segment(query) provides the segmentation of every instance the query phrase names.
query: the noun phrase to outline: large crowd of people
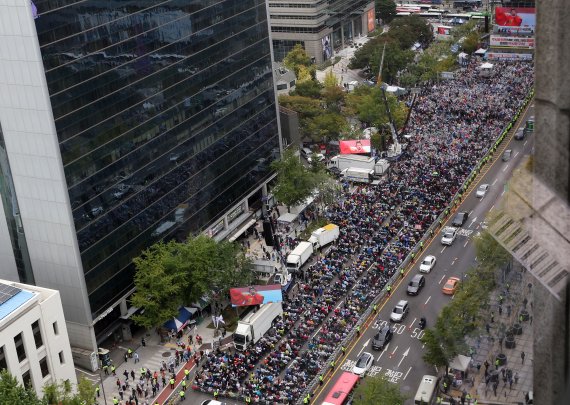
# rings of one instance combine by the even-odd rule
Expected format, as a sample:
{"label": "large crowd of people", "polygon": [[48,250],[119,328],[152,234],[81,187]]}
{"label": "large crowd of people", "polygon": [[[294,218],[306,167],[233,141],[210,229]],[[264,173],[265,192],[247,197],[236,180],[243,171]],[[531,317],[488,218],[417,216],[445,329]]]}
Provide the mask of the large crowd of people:
{"label": "large crowd of people", "polygon": [[336,203],[326,208],[324,215],[331,222],[340,226],[341,236],[324,256],[319,255],[315,263],[310,266],[296,294],[283,298],[284,313],[275,322],[268,334],[245,352],[212,351],[202,358],[192,388],[219,396],[244,399],[260,403],[292,403],[299,399],[311,380],[331,366],[329,357],[343,342],[373,300],[384,288],[399,266],[433,223],[448,205],[478,161],[484,156],[504,127],[515,114],[533,84],[532,64],[525,62],[498,62],[490,77],[480,78],[475,62],[465,68],[452,80],[439,83],[425,90],[418,98],[407,129],[412,139],[398,161],[393,162],[390,173],[381,184],[348,188]]}

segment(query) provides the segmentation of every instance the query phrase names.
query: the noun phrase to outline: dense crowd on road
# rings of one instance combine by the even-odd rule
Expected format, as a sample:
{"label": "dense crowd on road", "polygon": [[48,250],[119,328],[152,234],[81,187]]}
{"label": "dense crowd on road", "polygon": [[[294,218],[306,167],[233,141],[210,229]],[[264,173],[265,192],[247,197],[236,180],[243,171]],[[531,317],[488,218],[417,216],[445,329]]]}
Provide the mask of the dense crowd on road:
{"label": "dense crowd on road", "polygon": [[231,353],[218,350],[208,353],[200,363],[193,385],[193,389],[229,397],[250,398],[252,402],[269,403],[291,403],[297,400],[313,378],[330,367],[329,356],[343,341],[373,300],[381,291],[404,259],[419,242],[425,232],[444,210],[470,173],[517,110],[532,85],[532,65],[528,63],[495,63],[492,77],[481,78],[475,63],[456,74],[457,79],[440,83],[424,91],[418,98],[407,129],[411,141],[399,160],[393,163],[388,178],[378,186],[359,186],[346,191],[336,203],[326,208],[324,214],[329,221],[340,226],[341,234],[335,244],[310,267],[296,294],[285,298],[283,316],[278,318],[268,334],[247,351]]}

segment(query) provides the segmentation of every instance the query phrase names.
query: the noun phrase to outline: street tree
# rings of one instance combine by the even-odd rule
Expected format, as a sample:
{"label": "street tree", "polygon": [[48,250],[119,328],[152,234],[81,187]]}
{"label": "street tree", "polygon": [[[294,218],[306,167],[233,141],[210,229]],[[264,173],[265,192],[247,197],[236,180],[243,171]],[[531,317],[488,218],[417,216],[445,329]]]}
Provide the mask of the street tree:
{"label": "street tree", "polygon": [[[369,126],[380,128],[389,123],[389,119],[383,99],[382,90],[379,86],[370,87],[368,86],[360,86],[346,97],[346,102],[350,110],[354,112],[357,118]],[[388,103],[396,128],[401,128],[404,124],[407,116],[408,110],[404,103],[399,102],[395,96],[387,94]]]}
{"label": "street tree", "polygon": [[299,95],[280,95],[279,98],[279,104],[285,107],[297,112],[301,119],[312,117],[321,114],[323,110],[320,101],[316,99]]}
{"label": "street tree", "polygon": [[349,126],[345,117],[339,113],[333,112],[325,112],[307,120],[306,128],[306,132],[314,142],[323,142],[325,143],[330,141],[339,139],[342,133],[348,130]]}
{"label": "street tree", "polygon": [[413,46],[417,41],[424,49],[430,45],[434,38],[433,31],[430,24],[428,23],[418,15],[412,14],[412,15],[394,20],[390,25],[389,35],[400,43],[401,49],[408,49]]}
{"label": "street tree", "polygon": [[312,62],[311,58],[305,50],[301,44],[296,44],[292,50],[284,57],[283,63],[286,67],[294,71],[298,81],[306,81],[306,74],[303,73],[301,68],[304,67],[310,78],[314,77],[316,73],[316,68]]}
{"label": "street tree", "polygon": [[312,193],[315,189],[319,181],[318,177],[301,163],[299,158],[292,149],[288,149],[284,153],[281,160],[274,161],[271,165],[277,174],[277,181],[273,191],[274,196],[288,208],[299,204],[306,200]]}
{"label": "street tree", "polygon": [[480,37],[478,32],[476,31],[471,31],[465,38],[461,45],[462,47],[463,52],[464,52],[471,55],[472,54],[477,50],[480,42]]}
{"label": "street tree", "polygon": [[180,244],[174,241],[166,243],[162,242],[153,245],[144,251],[140,256],[133,259],[136,270],[134,281],[136,290],[131,299],[132,306],[144,308],[144,313],[135,315],[131,318],[136,324],[149,329],[162,325],[165,321],[177,315],[179,307],[182,303],[182,297],[187,283],[184,272],[180,265]]}
{"label": "street tree", "polygon": [[375,0],[376,19],[381,19],[384,24],[389,23],[393,20],[396,15],[396,3],[392,0]]}
{"label": "street tree", "polygon": [[30,387],[25,387],[21,384],[18,381],[15,377],[8,373],[6,369],[0,371],[0,394],[1,402],[7,404],[30,405],[38,405],[47,404],[47,402],[43,401],[38,398],[34,389]]}
{"label": "street tree", "polygon": [[315,99],[319,99],[321,96],[322,85],[318,81],[314,80],[309,80],[303,82],[297,83],[294,90],[290,94],[293,96],[298,96],[307,97]]}
{"label": "street tree", "polygon": [[380,404],[401,405],[407,400],[407,396],[401,393],[398,385],[390,382],[382,376],[366,377],[356,389],[354,395],[354,405],[376,405]]}
{"label": "street tree", "polygon": [[512,257],[492,236],[489,232],[484,231],[475,237],[475,246],[477,254],[477,259],[480,263],[480,267],[494,270],[503,267],[510,261]]}

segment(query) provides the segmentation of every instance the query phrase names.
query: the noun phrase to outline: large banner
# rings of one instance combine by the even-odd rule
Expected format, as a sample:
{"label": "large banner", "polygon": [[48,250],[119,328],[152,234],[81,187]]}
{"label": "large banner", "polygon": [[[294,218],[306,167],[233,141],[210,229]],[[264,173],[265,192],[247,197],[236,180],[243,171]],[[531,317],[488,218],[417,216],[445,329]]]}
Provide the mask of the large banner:
{"label": "large banner", "polygon": [[340,154],[369,154],[371,151],[371,147],[370,140],[366,139],[360,140],[347,140],[339,142],[340,150]]}
{"label": "large banner", "polygon": [[374,8],[370,10],[369,10],[367,14],[367,26],[368,32],[372,32],[375,28],[375,10]]}
{"label": "large banner", "polygon": [[256,305],[279,302],[283,301],[281,288],[281,284],[275,284],[271,285],[255,285],[247,287],[230,289],[230,297],[232,306],[247,306]]}
{"label": "large banner", "polygon": [[534,28],[536,27],[507,27],[495,26],[494,31],[499,34],[510,35],[522,35],[529,36],[534,35]]}
{"label": "large banner", "polygon": [[519,8],[495,7],[495,21],[497,25],[505,27],[536,27],[536,17],[535,8]]}
{"label": "large banner", "polygon": [[437,33],[440,35],[450,35],[451,33],[452,27],[446,26],[438,26],[437,29]]}
{"label": "large banner", "polygon": [[533,54],[510,53],[491,52],[487,52],[485,57],[489,60],[510,60],[508,61],[532,60],[533,58]]}
{"label": "large banner", "polygon": [[504,47],[508,47],[525,48],[534,49],[535,45],[535,38],[515,37],[506,37],[491,35],[490,40],[490,45],[493,46]]}

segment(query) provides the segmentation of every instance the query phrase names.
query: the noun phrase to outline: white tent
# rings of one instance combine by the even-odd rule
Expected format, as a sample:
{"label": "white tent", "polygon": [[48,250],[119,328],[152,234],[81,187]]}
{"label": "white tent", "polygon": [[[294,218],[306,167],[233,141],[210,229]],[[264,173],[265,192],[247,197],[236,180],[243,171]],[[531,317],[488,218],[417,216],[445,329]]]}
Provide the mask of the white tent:
{"label": "white tent", "polygon": [[486,62],[487,63],[483,63],[480,67],[480,69],[492,69],[494,65],[492,63]]}
{"label": "white tent", "polygon": [[481,48],[476,51],[475,52],[476,55],[480,56],[484,56],[487,51],[486,49]]}
{"label": "white tent", "polygon": [[487,77],[491,76],[493,69],[493,64],[486,62],[487,63],[483,63],[479,68],[480,70],[479,75],[483,77]]}
{"label": "white tent", "polygon": [[469,366],[470,362],[470,357],[462,355],[457,355],[452,361],[449,366],[450,369],[453,370],[464,372],[466,372]]}

